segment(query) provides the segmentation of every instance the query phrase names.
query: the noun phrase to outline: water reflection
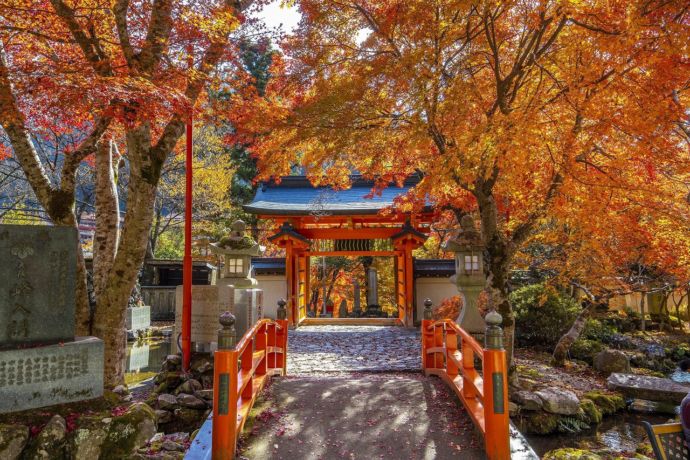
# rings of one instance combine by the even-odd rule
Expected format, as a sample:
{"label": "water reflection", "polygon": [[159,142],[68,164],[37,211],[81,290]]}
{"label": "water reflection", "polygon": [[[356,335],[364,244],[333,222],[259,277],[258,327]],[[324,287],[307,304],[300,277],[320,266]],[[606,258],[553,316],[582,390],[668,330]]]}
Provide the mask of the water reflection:
{"label": "water reflection", "polygon": [[670,376],[671,379],[677,382],[682,383],[690,383],[690,372],[683,371],[679,369],[676,369]]}
{"label": "water reflection", "polygon": [[607,417],[598,427],[586,430],[578,434],[560,434],[544,436],[530,435],[526,436],[531,446],[540,457],[550,450],[562,448],[584,448],[589,445],[593,448],[605,448],[617,452],[635,452],[636,448],[647,436],[641,421],[647,421],[653,424],[664,423],[672,417],[649,414],[620,413],[613,417]]}
{"label": "water reflection", "polygon": [[144,341],[130,342],[127,347],[126,362],[126,380],[128,384],[136,383],[151,377],[160,370],[161,365],[165,358],[170,352],[171,347],[169,340],[161,340],[159,341]]}

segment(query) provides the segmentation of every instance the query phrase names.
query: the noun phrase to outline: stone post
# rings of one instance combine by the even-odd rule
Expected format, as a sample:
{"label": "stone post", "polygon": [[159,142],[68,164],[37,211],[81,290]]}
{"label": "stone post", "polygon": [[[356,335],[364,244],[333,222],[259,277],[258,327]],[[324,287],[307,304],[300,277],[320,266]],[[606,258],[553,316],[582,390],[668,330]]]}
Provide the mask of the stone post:
{"label": "stone post", "polygon": [[502,321],[502,316],[494,310],[493,310],[486,314],[484,319],[487,325],[485,333],[485,348],[493,350],[503,350],[503,331],[501,327]]}
{"label": "stone post", "polygon": [[286,320],[287,318],[287,311],[286,307],[287,303],[285,300],[281,298],[277,303],[278,307],[277,312],[277,319],[280,320]]}
{"label": "stone post", "polygon": [[218,331],[218,350],[225,350],[234,349],[236,342],[235,317],[230,311],[226,311],[220,315],[219,320],[221,327]]}
{"label": "stone post", "polygon": [[424,300],[424,306],[423,319],[426,320],[432,320],[433,318],[433,313],[432,306],[433,304],[430,298],[428,298]]}

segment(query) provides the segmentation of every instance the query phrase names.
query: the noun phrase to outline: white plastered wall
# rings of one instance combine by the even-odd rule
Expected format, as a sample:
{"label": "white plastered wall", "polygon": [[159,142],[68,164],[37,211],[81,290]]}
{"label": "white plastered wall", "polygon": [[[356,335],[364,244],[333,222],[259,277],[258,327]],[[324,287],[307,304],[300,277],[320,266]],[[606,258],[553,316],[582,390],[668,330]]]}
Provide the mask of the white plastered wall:
{"label": "white plastered wall", "polygon": [[427,278],[417,278],[415,281],[416,303],[417,317],[420,321],[423,317],[424,303],[425,298],[430,298],[435,306],[439,305],[443,300],[454,296],[458,294],[457,286],[453,283],[449,277],[440,277],[438,278],[431,277]]}

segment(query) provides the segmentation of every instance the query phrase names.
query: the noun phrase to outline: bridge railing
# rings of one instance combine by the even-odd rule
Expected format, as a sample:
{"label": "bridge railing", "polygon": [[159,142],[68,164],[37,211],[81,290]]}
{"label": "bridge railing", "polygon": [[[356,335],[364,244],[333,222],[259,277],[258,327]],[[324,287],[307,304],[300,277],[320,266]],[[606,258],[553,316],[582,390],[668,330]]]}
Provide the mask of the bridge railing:
{"label": "bridge railing", "polygon": [[214,378],[212,436],[212,460],[233,460],[235,455],[238,436],[244,426],[248,415],[258,395],[272,375],[285,375],[286,369],[288,326],[284,301],[279,301],[278,320],[261,319],[235,344],[234,316],[228,312],[222,314],[220,320],[222,327],[219,331],[218,348],[214,357]]}
{"label": "bridge railing", "polygon": [[[422,366],[426,375],[437,375],[457,394],[477,427],[484,437],[487,458],[491,460],[510,460],[510,427],[508,402],[506,353],[502,344],[503,333],[500,326],[502,319],[498,313],[490,312],[485,319],[488,325],[485,337],[486,343],[483,348],[479,342],[452,320],[432,320],[431,309],[431,301],[427,300],[425,304],[424,319],[422,323]],[[475,365],[475,360],[482,364],[479,370]]]}

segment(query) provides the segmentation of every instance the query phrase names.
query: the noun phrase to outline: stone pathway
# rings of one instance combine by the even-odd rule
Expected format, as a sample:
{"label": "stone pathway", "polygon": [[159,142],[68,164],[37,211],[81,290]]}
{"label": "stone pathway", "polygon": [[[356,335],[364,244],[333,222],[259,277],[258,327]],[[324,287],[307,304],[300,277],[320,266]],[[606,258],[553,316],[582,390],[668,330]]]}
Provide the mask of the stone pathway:
{"label": "stone pathway", "polygon": [[276,379],[263,396],[265,409],[257,415],[249,437],[242,443],[241,458],[252,460],[322,460],[347,459],[351,460],[396,459],[467,459],[478,460],[485,457],[472,423],[456,398],[438,378],[425,378],[421,373],[371,373],[333,376],[292,376]]}
{"label": "stone pathway", "polygon": [[408,329],[400,327],[374,326],[303,326],[289,331],[287,371],[288,375],[300,375],[327,372],[359,372],[363,371],[376,372],[386,372],[419,370],[421,363],[420,353],[421,347],[419,329]]}

